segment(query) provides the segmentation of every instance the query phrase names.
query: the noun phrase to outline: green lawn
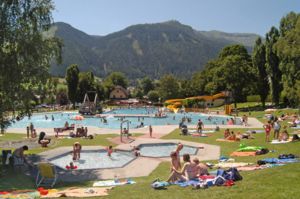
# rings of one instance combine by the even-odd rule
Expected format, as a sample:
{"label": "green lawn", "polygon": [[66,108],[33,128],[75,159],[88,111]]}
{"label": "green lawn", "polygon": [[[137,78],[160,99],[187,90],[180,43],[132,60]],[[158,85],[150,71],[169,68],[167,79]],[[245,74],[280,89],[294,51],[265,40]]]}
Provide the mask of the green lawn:
{"label": "green lawn", "polygon": [[[291,164],[284,166],[255,171],[240,172],[244,179],[238,182],[232,187],[211,187],[205,190],[194,190],[190,187],[182,188],[174,185],[169,187],[165,190],[153,190],[150,186],[151,182],[156,178],[165,179],[169,176],[169,163],[165,162],[160,164],[149,176],[134,179],[138,183],[134,185],[127,185],[115,188],[109,192],[109,196],[101,198],[108,199],[129,199],[142,199],[163,198],[180,199],[189,198],[187,199],[205,198],[214,199],[225,198],[223,199],[236,198],[241,199],[246,198],[252,199],[263,198],[282,199],[286,198],[288,199],[299,198],[300,190],[298,186],[300,173],[300,163]],[[256,134],[254,139],[234,143],[220,142],[214,141],[218,138],[222,138],[224,129],[207,138],[203,138],[179,135],[179,130],[176,130],[162,138],[165,139],[177,139],[191,141],[195,142],[212,144],[221,146],[221,154],[227,156],[238,148],[240,143],[244,143],[250,145],[265,146],[270,150],[274,150],[275,152],[264,155],[253,157],[243,157],[235,158],[236,161],[249,162],[255,162],[260,159],[268,157],[276,157],[280,154],[285,153],[292,153],[300,156],[300,142],[296,142],[285,144],[274,145],[264,142],[264,134]],[[5,170],[8,172],[2,173],[0,186],[0,190],[9,189],[34,189],[34,180],[26,177],[20,173],[16,173],[9,170]],[[87,140],[79,139],[83,145],[104,145],[106,146],[110,144],[106,138],[118,135],[101,135],[90,142]],[[84,182],[82,183],[58,183],[57,188],[61,188],[71,186],[75,186],[84,187],[91,186],[92,182]],[[71,146],[75,140],[62,139],[57,141],[53,147],[64,146]],[[246,130],[238,129],[233,130],[243,132]],[[263,115],[263,112],[258,112],[259,115]],[[36,153],[38,151],[31,151]]]}

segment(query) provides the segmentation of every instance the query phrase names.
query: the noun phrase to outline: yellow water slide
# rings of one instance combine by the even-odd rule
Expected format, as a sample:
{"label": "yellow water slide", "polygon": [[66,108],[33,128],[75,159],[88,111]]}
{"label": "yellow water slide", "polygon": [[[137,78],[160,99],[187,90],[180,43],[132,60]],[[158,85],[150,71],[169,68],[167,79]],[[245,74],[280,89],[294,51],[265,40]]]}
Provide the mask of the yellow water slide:
{"label": "yellow water slide", "polygon": [[[168,109],[176,113],[177,111],[178,113],[179,108],[181,108],[183,104],[183,100],[186,100],[184,99],[170,99],[165,101],[165,103],[169,104],[167,106]],[[214,95],[208,96],[198,96],[186,98],[187,99],[202,99],[206,101],[212,101],[219,98],[223,98],[226,97],[224,92],[221,92]]]}

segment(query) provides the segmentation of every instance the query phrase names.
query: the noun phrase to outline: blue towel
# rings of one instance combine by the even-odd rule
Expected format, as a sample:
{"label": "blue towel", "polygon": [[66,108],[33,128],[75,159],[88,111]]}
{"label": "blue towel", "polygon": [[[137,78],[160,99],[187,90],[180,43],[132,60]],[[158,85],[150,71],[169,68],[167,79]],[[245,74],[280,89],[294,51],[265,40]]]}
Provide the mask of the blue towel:
{"label": "blue towel", "polygon": [[290,163],[299,162],[299,160],[297,159],[290,159],[292,158],[286,159],[270,158],[266,158],[261,161],[266,161],[264,162],[273,164],[284,163]]}

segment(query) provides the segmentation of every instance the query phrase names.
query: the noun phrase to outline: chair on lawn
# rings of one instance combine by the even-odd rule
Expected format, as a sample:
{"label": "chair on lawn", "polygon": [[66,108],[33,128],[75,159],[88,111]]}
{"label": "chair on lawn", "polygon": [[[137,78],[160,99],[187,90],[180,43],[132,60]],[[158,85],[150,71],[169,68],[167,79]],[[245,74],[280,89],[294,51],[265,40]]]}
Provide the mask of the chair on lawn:
{"label": "chair on lawn", "polygon": [[37,167],[38,167],[38,173],[36,179],[36,185],[37,187],[41,186],[41,185],[46,187],[48,186],[53,187],[55,184],[57,180],[57,174],[55,166],[49,163],[43,162],[41,163],[39,163]]}

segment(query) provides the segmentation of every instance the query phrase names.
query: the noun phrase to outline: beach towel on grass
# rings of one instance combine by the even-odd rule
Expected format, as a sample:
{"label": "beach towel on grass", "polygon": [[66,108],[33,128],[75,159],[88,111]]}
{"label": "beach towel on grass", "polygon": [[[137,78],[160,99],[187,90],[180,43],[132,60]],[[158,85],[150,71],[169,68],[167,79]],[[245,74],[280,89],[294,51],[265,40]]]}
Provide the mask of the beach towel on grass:
{"label": "beach towel on grass", "polygon": [[248,151],[246,152],[254,151],[258,151],[264,149],[265,149],[265,147],[257,146],[247,146],[244,144],[240,144],[239,148],[240,147],[237,151]]}
{"label": "beach towel on grass", "polygon": [[[201,134],[202,132],[202,134],[211,133],[215,133],[215,130],[202,130]],[[196,130],[188,130],[189,133],[193,134],[194,133],[198,133],[198,131]]]}
{"label": "beach towel on grass", "polygon": [[113,180],[106,180],[102,181],[98,181],[93,183],[93,187],[98,187],[113,186],[118,186],[128,184],[134,184],[137,182],[133,181],[124,181],[116,182]]}
{"label": "beach towel on grass", "polygon": [[214,167],[221,168],[229,168],[234,167],[238,168],[239,167],[248,166],[252,164],[253,163],[238,162],[223,162],[219,163],[215,165],[214,166]]}
{"label": "beach towel on grass", "polygon": [[291,142],[290,140],[286,141],[272,140],[271,144],[285,144]]}
{"label": "beach towel on grass", "polygon": [[290,127],[293,129],[300,129],[300,126],[296,126],[298,127]]}
{"label": "beach towel on grass", "polygon": [[257,130],[253,129],[255,130],[248,130],[245,132],[250,133],[254,132],[253,133],[255,132],[256,133],[266,133],[264,132],[266,131],[261,129]]}
{"label": "beach towel on grass", "polygon": [[216,139],[216,141],[225,142],[235,142],[237,141],[224,139],[222,138],[218,138],[220,139]]}
{"label": "beach towel on grass", "polygon": [[207,134],[204,134],[195,133],[191,134],[192,136],[197,137],[207,137],[211,135]]}
{"label": "beach towel on grass", "polygon": [[241,152],[235,151],[237,152],[232,152],[230,155],[230,156],[239,157],[251,156],[255,156],[256,154],[256,152]]}
{"label": "beach towel on grass", "polygon": [[264,169],[269,168],[280,166],[286,165],[284,164],[264,164],[266,165],[262,165],[258,166],[259,165],[254,165],[242,167],[237,168],[239,172],[240,171],[251,171]]}
{"label": "beach towel on grass", "polygon": [[109,191],[112,187],[101,188],[97,188],[93,187],[94,188],[70,188],[60,191],[54,192],[50,192],[49,194],[41,196],[41,198],[51,198],[68,197],[72,197],[81,198],[90,197],[107,196],[108,194],[108,189]]}
{"label": "beach towel on grass", "polygon": [[177,181],[173,184],[179,185],[181,187],[194,186],[198,184],[199,184],[200,180],[199,182],[199,179],[193,179],[195,180],[183,181]]}
{"label": "beach towel on grass", "polygon": [[282,159],[274,158],[266,158],[261,161],[263,161],[267,163],[274,164],[279,164],[292,163],[299,162],[299,159],[293,158]]}
{"label": "beach towel on grass", "polygon": [[20,193],[14,193],[14,192],[6,194],[0,195],[0,199],[36,199],[40,198],[40,193],[36,191],[32,192]]}

